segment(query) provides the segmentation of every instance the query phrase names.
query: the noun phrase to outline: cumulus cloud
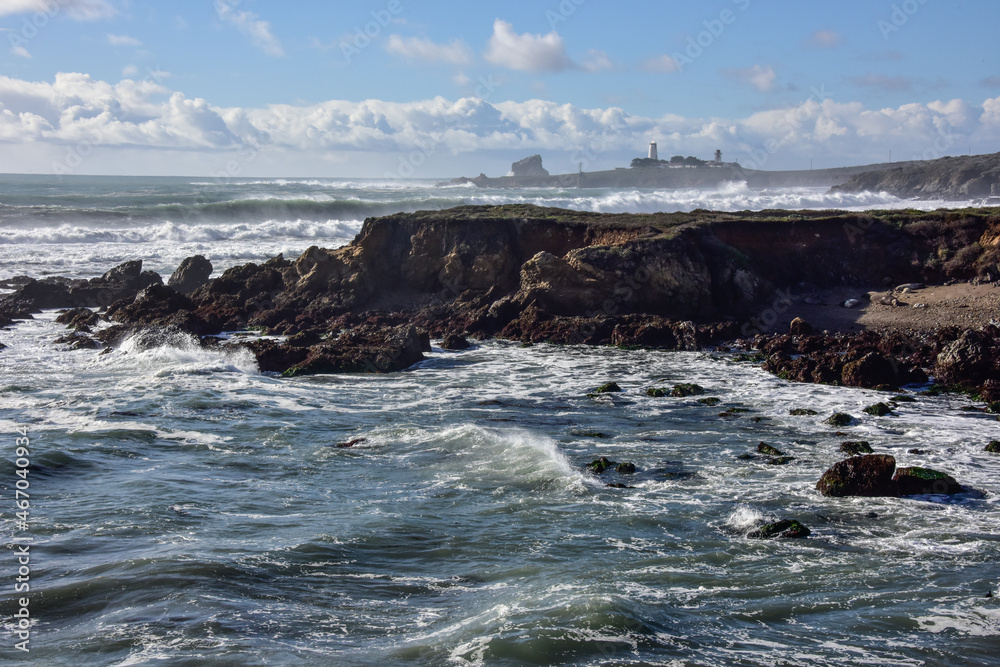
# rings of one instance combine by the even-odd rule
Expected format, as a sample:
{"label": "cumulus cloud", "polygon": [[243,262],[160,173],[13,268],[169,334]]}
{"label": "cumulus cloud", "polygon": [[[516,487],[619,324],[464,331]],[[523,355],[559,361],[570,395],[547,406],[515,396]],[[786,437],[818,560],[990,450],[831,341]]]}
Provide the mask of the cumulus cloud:
{"label": "cumulus cloud", "polygon": [[260,20],[255,13],[247,11],[239,11],[235,9],[230,0],[216,0],[215,6],[218,17],[222,20],[234,26],[242,33],[250,38],[252,44],[270,56],[279,57],[284,56],[284,51],[279,41],[271,32],[271,27],[268,21]]}
{"label": "cumulus cloud", "polygon": [[516,34],[511,23],[496,18],[491,38],[484,57],[489,62],[509,69],[530,72],[560,71],[570,69],[576,66],[567,54],[562,37],[554,30],[546,35],[532,34]]}
{"label": "cumulus cloud", "polygon": [[418,38],[405,38],[398,35],[391,35],[385,47],[388,52],[408,59],[434,63],[436,62],[445,63],[461,66],[472,63],[472,54],[470,49],[462,40],[456,39],[447,44],[438,44],[426,39]]}
{"label": "cumulus cloud", "polygon": [[831,30],[817,30],[805,42],[805,46],[812,48],[829,49],[834,48],[841,45],[844,41],[843,37],[838,32]]}
{"label": "cumulus cloud", "polygon": [[561,155],[571,172],[576,166],[569,154],[604,155],[609,164],[622,164],[644,152],[650,136],[657,137],[662,152],[710,156],[717,147],[744,164],[777,168],[782,159],[827,155],[846,165],[880,160],[884,145],[906,159],[924,157],[943,146],[970,144],[994,150],[1000,145],[1000,96],[976,105],[957,99],[871,110],[859,102],[838,102],[819,94],[790,107],[765,110],[740,118],[690,118],[670,114],[655,117],[634,115],[619,107],[587,108],[541,100],[490,102],[475,96],[451,100],[440,97],[412,102],[330,100],[314,105],[277,105],[250,109],[221,107],[165,87],[161,76],[110,83],[77,73],[60,73],[50,82],[31,82],[0,75],[0,143],[34,144],[40,150],[87,141],[105,147],[146,151],[149,156],[170,152],[237,150],[264,144],[290,155],[313,156],[347,152],[370,153],[373,159],[416,151],[441,157],[492,151],[523,153],[543,152],[556,162]]}
{"label": "cumulus cloud", "polygon": [[107,40],[111,46],[142,47],[142,42],[136,38],[124,35],[117,35],[108,33]]}
{"label": "cumulus cloud", "polygon": [[678,72],[682,69],[676,59],[669,55],[663,55],[655,58],[648,59],[642,63],[641,68],[647,71],[665,73],[671,73]]}
{"label": "cumulus cloud", "polygon": [[761,92],[768,92],[774,89],[776,84],[777,76],[772,66],[769,65],[764,67],[757,64],[749,68],[725,70],[723,74],[751,85]]}

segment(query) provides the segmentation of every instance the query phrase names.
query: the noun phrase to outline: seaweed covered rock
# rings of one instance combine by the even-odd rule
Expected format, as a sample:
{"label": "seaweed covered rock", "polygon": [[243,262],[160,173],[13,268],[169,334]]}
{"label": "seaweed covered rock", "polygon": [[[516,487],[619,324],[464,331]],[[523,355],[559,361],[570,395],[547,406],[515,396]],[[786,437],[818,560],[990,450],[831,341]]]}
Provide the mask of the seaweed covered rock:
{"label": "seaweed covered rock", "polygon": [[895,469],[895,459],[890,455],[864,455],[846,459],[835,464],[822,475],[816,486],[817,490],[824,496],[840,497],[851,496],[881,497],[898,495],[893,480],[893,473]]}
{"label": "seaweed covered rock", "polygon": [[806,408],[797,408],[789,410],[789,415],[794,416],[814,416],[818,414],[818,412],[814,410]]}
{"label": "seaweed covered rock", "polygon": [[793,519],[785,519],[763,525],[748,532],[746,537],[756,539],[797,538],[804,538],[810,535],[811,531],[805,526],[798,521]]}
{"label": "seaweed covered rock", "polygon": [[841,427],[849,425],[854,422],[854,417],[845,413],[835,413],[828,418],[824,420],[825,424],[836,427]]}
{"label": "seaweed covered rock", "polygon": [[675,384],[670,394],[675,397],[687,397],[691,396],[702,395],[705,393],[705,389],[699,385],[691,383],[682,383],[678,384]]}
{"label": "seaweed covered rock", "polygon": [[985,447],[984,451],[992,453],[996,453],[1000,454],[1000,441],[993,440]]}
{"label": "seaweed covered rock", "polygon": [[773,456],[777,457],[784,456],[784,453],[778,449],[764,442],[760,442],[757,447],[757,451],[761,453],[769,456]]}
{"label": "seaweed covered rock", "polygon": [[621,387],[615,382],[609,382],[597,388],[594,393],[600,394],[605,393],[618,393],[622,392]]}
{"label": "seaweed covered rock", "polygon": [[887,404],[883,402],[880,402],[862,409],[864,413],[878,417],[886,416],[892,414],[892,408]]}
{"label": "seaweed covered rock", "polygon": [[942,495],[951,495],[963,492],[963,487],[952,477],[942,472],[927,468],[917,467],[905,467],[897,470],[892,480],[896,484],[898,495],[904,496],[933,494]]}
{"label": "seaweed covered rock", "polygon": [[855,456],[867,454],[872,454],[873,450],[868,441],[847,441],[840,444],[840,451],[849,455],[850,456]]}

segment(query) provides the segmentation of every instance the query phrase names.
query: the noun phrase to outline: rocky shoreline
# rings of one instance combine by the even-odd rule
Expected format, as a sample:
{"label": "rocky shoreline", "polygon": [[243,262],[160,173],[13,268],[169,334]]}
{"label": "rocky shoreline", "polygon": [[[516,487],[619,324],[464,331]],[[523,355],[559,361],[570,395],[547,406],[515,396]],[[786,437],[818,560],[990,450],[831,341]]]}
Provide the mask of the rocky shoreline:
{"label": "rocky shoreline", "polygon": [[[521,205],[420,212],[368,219],[354,242],[333,251],[313,246],[294,261],[281,256],[232,268],[213,280],[211,264],[203,257],[188,258],[168,281],[132,260],[92,280],[14,280],[15,291],[0,301],[0,323],[7,326],[45,308],[76,309],[60,318],[75,330],[62,343],[77,347],[113,346],[135,328],[156,327],[186,332],[211,345],[241,345],[253,350],[262,370],[289,374],[395,371],[421,360],[432,336],[459,347],[469,338],[683,350],[732,349],[755,355],[768,371],[795,381],[892,388],[933,377],[943,384],[982,395],[988,401],[1000,401],[1000,327],[989,323],[973,328],[942,326],[919,331],[830,328],[819,332],[797,316],[817,290],[851,290],[874,303],[897,303],[890,286],[967,281],[989,284],[1000,278],[1000,210],[991,208],[933,211],[874,211],[861,214],[830,211],[650,214],[598,214]],[[248,329],[279,337],[232,343],[220,334]],[[91,334],[99,317],[113,325]],[[863,291],[875,285],[889,292]]]}
{"label": "rocky shoreline", "polygon": [[[10,326],[44,309],[63,309],[57,320],[70,330],[54,342],[67,347],[109,351],[128,337],[154,347],[170,336],[182,336],[210,347],[243,347],[254,353],[261,371],[285,374],[393,372],[422,360],[433,336],[447,349],[468,348],[470,338],[677,350],[714,350],[792,381],[861,387],[898,393],[901,386],[936,382],[929,392],[962,391],[988,404],[983,410],[1000,414],[1000,299],[994,294],[979,295],[980,326],[960,327],[949,316],[919,327],[857,328],[863,317],[853,316],[854,324],[819,330],[797,314],[817,303],[812,294],[857,294],[860,298],[830,305],[844,323],[845,314],[878,307],[905,313],[915,305],[900,300],[927,288],[917,283],[991,286],[1000,276],[1000,208],[919,211],[686,213],[642,215],[608,215],[520,205],[419,212],[368,219],[354,242],[333,251],[312,246],[294,261],[280,255],[262,263],[232,267],[213,280],[211,263],[200,255],[186,260],[166,282],[135,259],[90,280],[16,278],[2,286],[15,291],[0,300],[0,326]],[[858,443],[845,443],[848,458],[827,471],[817,488],[826,495],[902,495],[967,491],[947,475],[919,468],[894,471],[895,463]],[[906,395],[896,395],[870,407],[874,416],[889,414]],[[243,338],[225,333],[248,330],[262,335]],[[850,415],[833,415],[847,424]]]}

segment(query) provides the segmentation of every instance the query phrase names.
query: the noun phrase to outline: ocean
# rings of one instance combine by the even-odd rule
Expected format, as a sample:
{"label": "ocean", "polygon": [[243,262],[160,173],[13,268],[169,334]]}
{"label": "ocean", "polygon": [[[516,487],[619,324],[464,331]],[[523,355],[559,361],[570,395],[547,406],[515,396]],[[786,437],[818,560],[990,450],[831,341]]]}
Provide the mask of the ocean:
{"label": "ocean", "polygon": [[[260,373],[251,354],[207,349],[180,335],[152,348],[130,339],[113,352],[63,349],[53,341],[65,331],[50,310],[0,333],[0,481],[3,552],[0,556],[1,662],[43,665],[997,665],[1000,644],[1000,457],[982,451],[1000,432],[997,416],[963,409],[976,404],[961,395],[917,396],[885,418],[861,412],[886,395],[870,390],[790,383],[722,354],[483,342],[458,353],[435,346],[426,360],[402,373],[285,378]],[[906,202],[882,193],[830,194],[816,187],[757,191],[734,185],[716,191],[484,190],[407,181],[0,176],[0,281],[19,275],[90,278],[132,258],[167,277],[185,256],[204,254],[217,269],[349,243],[367,216],[462,205],[523,202],[611,213],[694,210],[938,208],[942,202]],[[847,440],[865,440],[900,463],[941,469],[977,492],[950,497],[824,498],[813,487]],[[762,540],[747,536],[759,524],[794,517],[812,530],[806,539]],[[701,384],[704,396],[654,398],[645,390],[685,382]],[[635,465],[636,471],[593,474],[586,465],[601,457]],[[755,454],[763,441],[795,459],[773,466]],[[858,417],[840,433],[822,421],[835,411]],[[622,386],[619,394],[589,395],[609,380]]]}

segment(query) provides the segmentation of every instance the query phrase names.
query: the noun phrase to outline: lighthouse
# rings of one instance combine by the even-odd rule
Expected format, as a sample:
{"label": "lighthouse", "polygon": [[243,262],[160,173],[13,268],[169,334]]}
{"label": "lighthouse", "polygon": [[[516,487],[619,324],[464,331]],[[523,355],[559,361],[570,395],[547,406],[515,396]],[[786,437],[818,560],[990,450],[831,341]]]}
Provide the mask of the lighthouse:
{"label": "lighthouse", "polygon": [[658,160],[657,145],[655,141],[650,143],[649,148],[648,159],[653,160]]}

